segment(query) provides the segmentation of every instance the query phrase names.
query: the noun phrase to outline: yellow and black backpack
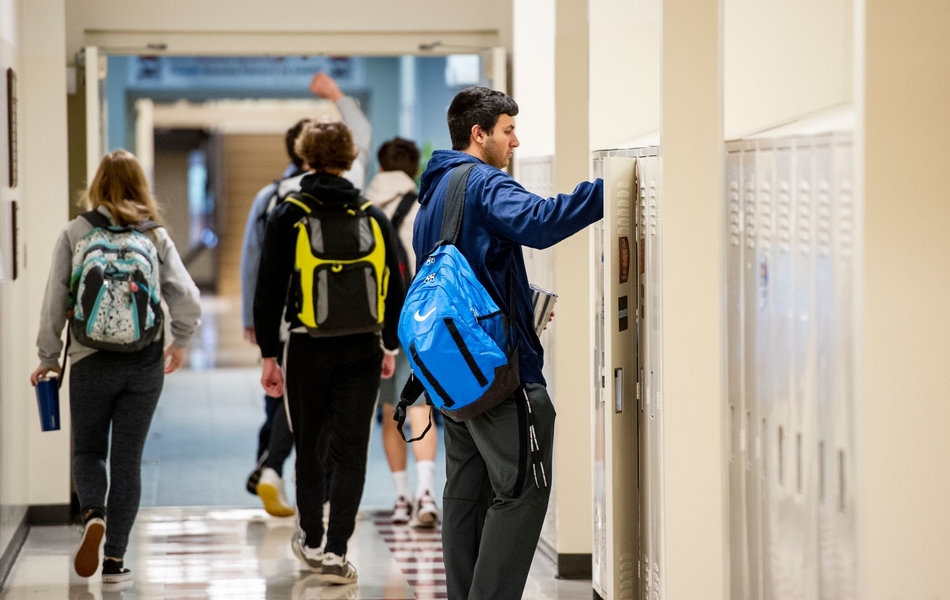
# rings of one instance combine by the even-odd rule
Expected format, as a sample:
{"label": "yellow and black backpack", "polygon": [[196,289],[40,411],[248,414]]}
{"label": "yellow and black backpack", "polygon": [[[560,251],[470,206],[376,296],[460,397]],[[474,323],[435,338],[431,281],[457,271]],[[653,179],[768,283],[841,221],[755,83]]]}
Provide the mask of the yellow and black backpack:
{"label": "yellow and black backpack", "polygon": [[296,295],[297,316],[313,337],[331,337],[379,331],[383,328],[385,302],[390,274],[386,264],[386,253],[383,234],[379,224],[366,210],[373,204],[367,201],[363,204],[325,204],[310,194],[300,193],[284,199],[304,209],[306,214],[296,225],[295,268],[298,273]]}

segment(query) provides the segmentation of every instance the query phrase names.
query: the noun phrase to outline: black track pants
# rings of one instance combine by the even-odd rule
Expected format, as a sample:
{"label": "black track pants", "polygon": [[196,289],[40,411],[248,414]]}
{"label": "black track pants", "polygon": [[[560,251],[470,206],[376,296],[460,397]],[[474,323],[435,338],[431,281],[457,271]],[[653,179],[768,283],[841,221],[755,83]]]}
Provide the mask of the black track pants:
{"label": "black track pants", "polygon": [[[540,535],[549,500],[555,412],[545,387],[539,384],[525,384],[525,394],[520,390],[490,411],[461,423],[445,418],[445,438],[447,469],[447,481],[443,497],[443,547],[449,599],[457,600],[516,600],[521,598]],[[532,468],[528,426],[532,416],[543,467]]]}
{"label": "black track pants", "polygon": [[[370,429],[379,387],[383,353],[377,333],[330,338],[313,338],[306,334],[291,334],[284,361],[287,408],[290,417],[296,449],[296,496],[300,525],[305,535],[305,545],[319,548],[324,531],[322,506],[325,498],[331,500],[326,551],[344,556],[354,525],[364,486]],[[328,495],[325,465],[334,473]]]}

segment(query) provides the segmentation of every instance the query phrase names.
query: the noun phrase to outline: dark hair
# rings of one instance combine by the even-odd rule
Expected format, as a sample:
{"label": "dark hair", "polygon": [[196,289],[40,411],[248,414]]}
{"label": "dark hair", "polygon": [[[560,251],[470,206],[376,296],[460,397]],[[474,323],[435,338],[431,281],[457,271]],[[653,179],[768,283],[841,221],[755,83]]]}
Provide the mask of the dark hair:
{"label": "dark hair", "polygon": [[285,142],[287,153],[292,162],[298,169],[302,168],[304,161],[299,157],[295,151],[295,143],[304,126],[311,123],[313,121],[307,117],[299,121],[286,132],[285,137]]}
{"label": "dark hair", "polygon": [[490,135],[500,115],[505,114],[514,117],[520,112],[517,103],[510,97],[502,92],[483,87],[470,87],[458,93],[453,100],[448,110],[447,119],[453,150],[465,150],[470,145],[471,131],[475,125],[479,125],[486,133]]}
{"label": "dark hair", "polygon": [[354,145],[351,131],[346,125],[338,121],[322,120],[305,125],[295,144],[295,151],[312,170],[319,171],[324,171],[332,169],[348,170],[357,156],[357,151]]}
{"label": "dark hair", "polygon": [[420,151],[413,141],[397,137],[382,144],[377,153],[378,161],[383,171],[403,171],[411,178],[415,178],[419,170]]}

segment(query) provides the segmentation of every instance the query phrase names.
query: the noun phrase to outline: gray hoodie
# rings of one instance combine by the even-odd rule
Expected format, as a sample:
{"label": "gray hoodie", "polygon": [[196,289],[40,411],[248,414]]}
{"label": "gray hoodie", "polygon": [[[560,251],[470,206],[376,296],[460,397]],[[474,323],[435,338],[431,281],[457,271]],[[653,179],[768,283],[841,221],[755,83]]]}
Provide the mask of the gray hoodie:
{"label": "gray hoodie", "polygon": [[[63,346],[62,333],[67,321],[68,299],[72,267],[73,251],[80,239],[93,228],[87,221],[80,217],[69,222],[57,240],[43,302],[37,343],[40,365],[44,367],[58,367]],[[198,325],[200,315],[199,292],[190,275],[185,268],[174,244],[165,229],[160,227],[151,231],[160,261],[160,278],[161,294],[168,306],[171,317],[171,331],[174,346],[185,348]],[[69,357],[74,364],[97,351],[72,340],[69,349]],[[106,207],[99,207],[98,211],[113,220]]]}

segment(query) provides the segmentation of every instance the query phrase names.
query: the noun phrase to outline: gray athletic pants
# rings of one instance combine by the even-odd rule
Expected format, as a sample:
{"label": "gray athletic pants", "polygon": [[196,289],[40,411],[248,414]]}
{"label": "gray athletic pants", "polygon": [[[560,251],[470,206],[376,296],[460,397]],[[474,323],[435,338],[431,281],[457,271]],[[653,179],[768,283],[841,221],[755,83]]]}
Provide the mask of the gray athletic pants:
{"label": "gray athletic pants", "polygon": [[[540,535],[550,496],[551,461],[554,437],[555,410],[544,385],[524,384],[527,396],[520,390],[488,412],[460,423],[445,418],[445,436],[447,480],[443,497],[443,520],[442,535],[448,597],[453,600],[516,600],[521,598]],[[533,466],[529,437],[529,422],[533,420],[544,475],[540,465]]]}
{"label": "gray athletic pants", "polygon": [[[164,383],[163,352],[162,343],[155,343],[138,353],[97,352],[71,366],[70,383],[70,404],[73,442],[73,476],[83,516],[90,509],[97,509],[108,515],[104,556],[123,558],[131,529],[138,511],[141,493],[141,467],[142,453],[149,428]],[[110,461],[108,482],[106,470],[107,455]],[[111,428],[111,452],[109,446],[110,424]]]}

